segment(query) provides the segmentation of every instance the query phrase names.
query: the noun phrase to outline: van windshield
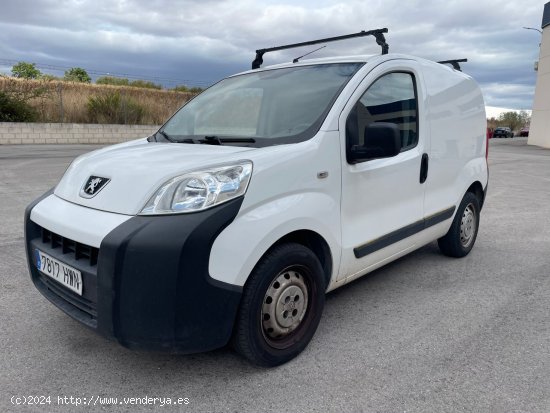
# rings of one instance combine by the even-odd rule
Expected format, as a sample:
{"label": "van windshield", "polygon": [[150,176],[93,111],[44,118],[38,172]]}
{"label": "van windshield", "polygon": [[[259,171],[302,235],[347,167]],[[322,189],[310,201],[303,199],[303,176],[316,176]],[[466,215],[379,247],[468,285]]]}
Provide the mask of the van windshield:
{"label": "van windshield", "polygon": [[228,142],[250,146],[265,146],[303,141],[312,138],[320,127],[337,96],[349,80],[364,63],[342,63],[340,64],[325,64],[259,71],[224,79],[199,95],[182,107],[160,130],[163,135],[176,142],[192,142],[196,139],[211,142],[214,138],[217,143]]}

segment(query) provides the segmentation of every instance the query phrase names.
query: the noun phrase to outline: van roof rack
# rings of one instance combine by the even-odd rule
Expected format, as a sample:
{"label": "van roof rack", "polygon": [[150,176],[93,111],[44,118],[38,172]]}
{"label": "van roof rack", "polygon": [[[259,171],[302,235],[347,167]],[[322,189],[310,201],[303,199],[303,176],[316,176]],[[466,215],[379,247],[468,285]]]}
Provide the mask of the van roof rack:
{"label": "van roof rack", "polygon": [[371,35],[375,37],[377,44],[381,46],[382,50],[382,54],[387,54],[389,50],[389,46],[386,42],[384,34],[388,32],[388,28],[381,28],[383,29],[378,29],[366,31],[334,37],[315,40],[292,44],[256,50],[256,56],[252,63],[252,69],[259,69],[263,61],[263,56],[265,53],[304,46],[314,45],[316,44],[349,39],[351,38],[367,36]]}
{"label": "van roof rack", "polygon": [[437,63],[444,64],[451,64],[455,70],[462,71],[460,66],[459,63],[467,62],[469,60],[465,58],[462,59],[455,59],[442,61],[438,61]]}

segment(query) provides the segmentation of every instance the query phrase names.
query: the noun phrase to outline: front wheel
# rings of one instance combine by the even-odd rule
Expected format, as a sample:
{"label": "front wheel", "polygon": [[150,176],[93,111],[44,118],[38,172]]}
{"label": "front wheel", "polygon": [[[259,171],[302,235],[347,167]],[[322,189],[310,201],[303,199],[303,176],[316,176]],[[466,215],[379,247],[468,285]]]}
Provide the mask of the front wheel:
{"label": "front wheel", "polygon": [[467,192],[464,197],[459,206],[452,224],[447,234],[438,240],[438,244],[441,251],[445,255],[458,258],[466,256],[472,249],[477,236],[479,225],[480,208],[479,199],[472,192]]}
{"label": "front wheel", "polygon": [[276,366],[284,363],[295,357],[305,348],[312,338],[318,326],[324,306],[325,292],[324,272],[319,261],[313,252],[302,244],[287,243],[276,246],[265,255],[253,271],[244,289],[233,336],[233,347],[242,355],[257,365],[268,366]]}

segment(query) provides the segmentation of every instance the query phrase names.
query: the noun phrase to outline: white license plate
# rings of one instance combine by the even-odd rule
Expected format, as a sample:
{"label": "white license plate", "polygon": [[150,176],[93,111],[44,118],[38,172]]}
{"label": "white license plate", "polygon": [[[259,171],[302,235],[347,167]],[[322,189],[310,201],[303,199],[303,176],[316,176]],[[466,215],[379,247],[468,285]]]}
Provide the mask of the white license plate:
{"label": "white license plate", "polygon": [[37,249],[35,249],[35,259],[38,270],[80,295],[82,295],[82,277],[80,271],[60,261]]}

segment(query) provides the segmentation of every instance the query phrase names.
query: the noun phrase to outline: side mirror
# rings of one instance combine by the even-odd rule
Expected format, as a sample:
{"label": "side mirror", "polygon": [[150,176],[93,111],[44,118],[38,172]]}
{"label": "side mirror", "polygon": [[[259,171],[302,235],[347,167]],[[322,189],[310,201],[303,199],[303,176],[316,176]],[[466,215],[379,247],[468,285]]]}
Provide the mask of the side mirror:
{"label": "side mirror", "polygon": [[401,149],[401,139],[399,129],[395,123],[375,122],[370,124],[365,128],[364,135],[364,145],[355,145],[351,147],[351,154],[353,162],[359,162],[374,159],[392,157],[400,153]]}

